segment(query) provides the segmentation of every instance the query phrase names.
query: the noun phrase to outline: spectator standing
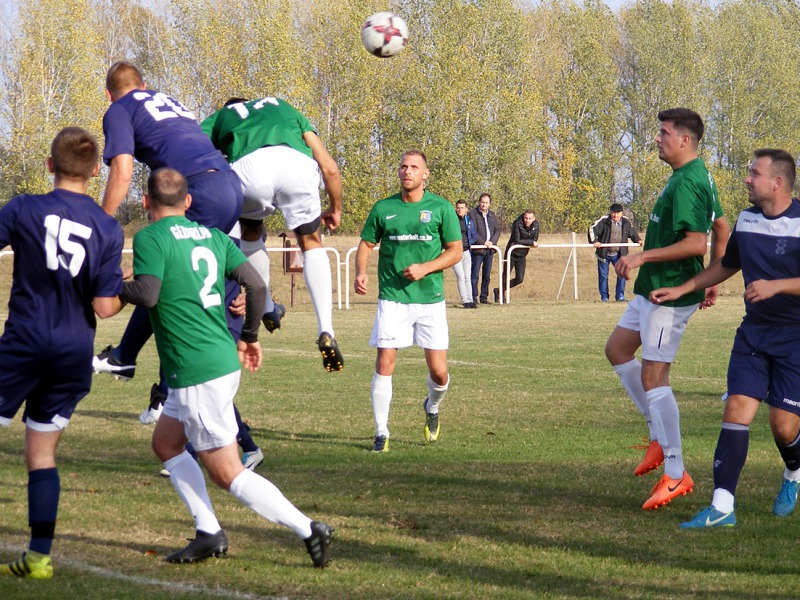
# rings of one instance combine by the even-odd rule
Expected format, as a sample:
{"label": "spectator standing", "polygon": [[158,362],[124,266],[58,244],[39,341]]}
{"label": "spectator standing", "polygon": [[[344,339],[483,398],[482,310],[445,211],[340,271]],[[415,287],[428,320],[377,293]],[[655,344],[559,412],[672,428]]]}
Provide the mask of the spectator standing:
{"label": "spectator standing", "polygon": [[[470,250],[472,263],[471,278],[473,299],[478,298],[481,304],[488,304],[488,297],[494,251],[500,234],[500,230],[495,213],[490,209],[491,203],[491,196],[487,193],[482,193],[479,198],[478,206],[468,213],[476,225],[477,237],[475,245],[486,246],[483,248]],[[480,295],[478,291],[478,279],[481,278]]]}
{"label": "spectator standing", "polygon": [[[516,287],[524,281],[527,255],[530,247],[538,247],[539,225],[534,210],[528,209],[517,218],[512,224],[510,237],[506,247],[504,257],[508,269],[514,268],[514,278],[510,280],[509,288]],[[508,290],[505,284],[506,280],[501,278],[500,287],[493,290],[495,304],[501,302],[500,290],[503,290],[503,300],[505,301]],[[528,247],[510,250],[514,245],[523,245]]]}
{"label": "spectator standing", "polygon": [[[628,254],[628,248],[624,246],[601,247],[605,244],[623,244],[630,240],[641,245],[642,241],[628,218],[623,215],[623,205],[614,202],[609,209],[609,214],[599,217],[588,229],[588,241],[596,247],[596,256],[598,263],[598,284],[601,301],[606,302],[610,300],[608,281],[609,265],[616,265],[617,261]],[[625,278],[616,277],[615,300],[619,302],[625,302]]]}
{"label": "spectator standing", "polygon": [[455,210],[459,220],[462,237],[462,245],[463,249],[461,261],[453,265],[453,270],[456,276],[457,284],[463,307],[473,309],[477,307],[472,291],[471,275],[472,263],[470,246],[475,243],[477,236],[477,231],[473,220],[469,213],[468,204],[463,200],[456,201]]}

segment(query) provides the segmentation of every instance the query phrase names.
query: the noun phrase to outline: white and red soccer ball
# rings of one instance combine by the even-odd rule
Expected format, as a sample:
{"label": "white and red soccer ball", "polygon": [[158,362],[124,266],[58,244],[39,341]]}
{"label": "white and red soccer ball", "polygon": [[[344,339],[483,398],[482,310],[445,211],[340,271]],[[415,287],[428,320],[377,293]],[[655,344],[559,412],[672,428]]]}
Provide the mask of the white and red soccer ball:
{"label": "white and red soccer ball", "polygon": [[369,17],[365,22],[361,31],[362,42],[367,51],[376,56],[383,58],[393,57],[402,51],[408,43],[408,28],[404,20],[391,12],[379,12]]}

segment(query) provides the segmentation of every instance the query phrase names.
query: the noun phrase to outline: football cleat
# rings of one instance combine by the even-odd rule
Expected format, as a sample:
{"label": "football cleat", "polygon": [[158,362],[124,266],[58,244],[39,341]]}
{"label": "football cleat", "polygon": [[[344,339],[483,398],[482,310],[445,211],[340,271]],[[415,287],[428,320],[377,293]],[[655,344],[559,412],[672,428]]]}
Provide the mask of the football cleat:
{"label": "football cleat", "polygon": [[775,516],[784,517],[791,515],[794,510],[797,503],[798,495],[798,491],[800,488],[800,482],[784,479],[780,490],[774,502],[772,511]]}
{"label": "football cleat", "polygon": [[668,504],[676,497],[685,495],[692,492],[694,486],[693,481],[688,473],[685,471],[680,479],[673,479],[665,473],[651,490],[651,497],[641,506],[645,510],[654,510],[660,507]]}
{"label": "football cleat", "polygon": [[29,551],[23,553],[21,557],[11,562],[0,565],[0,575],[23,577],[27,577],[33,579],[49,579],[53,577],[53,571],[52,562],[50,556],[41,554],[36,552]]}
{"label": "football cleat", "polygon": [[372,452],[376,453],[387,452],[389,451],[389,442],[388,437],[379,435],[375,437],[374,442],[372,449]]}
{"label": "football cleat", "polygon": [[634,473],[637,476],[642,476],[658,468],[664,461],[664,454],[659,442],[654,440],[648,443],[645,454],[639,465],[635,468]]}
{"label": "football cleat", "polygon": [[169,470],[165,468],[161,468],[159,472],[160,476],[167,478],[171,478],[171,474]]}
{"label": "football cleat", "polygon": [[678,528],[685,529],[712,528],[713,527],[732,527],[736,525],[736,518],[733,511],[726,513],[718,510],[712,506],[708,506],[698,511],[691,520],[680,524]]}
{"label": "football cleat", "polygon": [[259,465],[264,461],[264,456],[262,451],[259,447],[256,451],[248,452],[243,453],[241,460],[244,467],[249,470],[254,471],[258,465]]}
{"label": "football cleat", "polygon": [[329,550],[332,540],[332,535],[334,528],[322,522],[312,521],[311,524],[312,535],[303,540],[315,567],[320,568],[325,568],[329,560]]}
{"label": "football cleat", "polygon": [[197,530],[195,539],[189,540],[189,544],[183,549],[170,555],[166,559],[167,562],[176,563],[192,563],[204,560],[212,556],[217,557],[227,554],[228,548],[228,542],[224,531],[220,529],[221,530],[213,534],[208,533]]}
{"label": "football cleat", "polygon": [[119,380],[127,381],[133,378],[135,373],[135,364],[131,365],[126,365],[119,361],[113,354],[113,348],[110,344],[99,354],[93,357],[92,364],[94,373],[107,373]]}
{"label": "football cleat", "polygon": [[140,414],[139,421],[143,424],[152,424],[157,422],[163,409],[163,405],[167,398],[167,395],[162,392],[158,387],[158,384],[153,384],[151,388],[150,397],[150,402],[148,408]]}
{"label": "football cleat", "polygon": [[439,413],[428,413],[427,408],[428,398],[426,398],[423,404],[423,409],[425,410],[426,418],[426,423],[424,429],[424,435],[426,442],[431,443],[436,442],[438,438],[440,430],[439,423]]}
{"label": "football cleat", "polygon": [[266,313],[262,316],[262,321],[266,330],[270,333],[273,332],[281,327],[281,319],[286,315],[286,309],[284,305],[275,302],[273,311]]}
{"label": "football cleat", "polygon": [[328,332],[322,332],[317,342],[318,347],[323,359],[323,365],[326,371],[330,372],[343,370],[343,357],[336,341]]}

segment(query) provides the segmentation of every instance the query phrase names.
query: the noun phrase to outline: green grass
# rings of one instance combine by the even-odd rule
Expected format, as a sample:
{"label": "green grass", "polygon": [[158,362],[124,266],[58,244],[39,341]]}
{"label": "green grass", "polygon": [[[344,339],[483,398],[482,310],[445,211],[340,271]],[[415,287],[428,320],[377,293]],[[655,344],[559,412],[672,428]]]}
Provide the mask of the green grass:
{"label": "green grass", "polygon": [[[681,407],[686,463],[696,482],[696,492],[652,513],[640,509],[658,475],[632,476],[642,452],[630,449],[647,430],[603,357],[603,345],[624,306],[588,301],[523,301],[471,311],[450,307],[452,385],[442,407],[440,441],[428,447],[423,441],[424,356],[418,348],[401,351],[394,380],[391,453],[371,455],[372,419],[369,391],[375,353],[368,345],[375,300],[358,298],[351,311],[336,311],[334,317],[347,368],[342,373],[325,374],[314,344],[316,324],[304,290],[299,290],[298,304],[275,335],[262,334],[266,362],[257,374],[245,374],[237,402],[267,458],[258,471],[275,483],[303,512],[337,527],[331,567],[323,571],[312,568],[302,543],[288,530],[264,521],[219,489],[210,492],[231,544],[229,557],[186,566],[166,564],[162,558],[193,535],[192,521],[168,481],[158,476],[158,465],[149,447],[150,428],[137,423],[156,373],[155,347],[147,346],[130,384],[96,376],[93,391],[81,404],[59,448],[62,498],[54,552],[56,576],[52,581],[0,580],[0,598],[209,598],[214,597],[367,598],[719,598],[774,599],[800,596],[795,544],[800,516],[779,520],[769,512],[783,469],[762,411],[752,429],[750,453],[737,494],[738,525],[734,530],[685,532],[676,527],[711,499],[711,460],[719,428],[728,352],[742,311],[741,300],[731,296],[693,317],[673,369],[672,384]],[[26,476],[22,451],[23,426],[17,421],[0,435],[0,559],[12,559],[27,543]],[[128,313],[99,324],[97,348],[118,340]]]}

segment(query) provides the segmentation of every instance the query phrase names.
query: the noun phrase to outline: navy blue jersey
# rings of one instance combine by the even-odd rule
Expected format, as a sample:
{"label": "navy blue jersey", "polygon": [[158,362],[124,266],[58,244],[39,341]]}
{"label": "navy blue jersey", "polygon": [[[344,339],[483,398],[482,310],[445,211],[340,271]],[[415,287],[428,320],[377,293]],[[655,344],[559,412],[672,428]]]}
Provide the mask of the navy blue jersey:
{"label": "navy blue jersey", "polygon": [[16,197],[0,210],[0,249],[10,245],[14,252],[14,268],[8,315],[0,350],[13,351],[15,347],[36,348],[43,355],[72,353],[85,358],[87,370],[91,368],[96,321],[92,303],[93,297],[113,297],[122,292],[122,276],[120,265],[123,237],[121,225],[101,209],[90,196],[57,189],[45,195],[24,195]]}
{"label": "navy blue jersey", "polygon": [[103,160],[107,165],[116,155],[129,154],[153,170],[163,167],[173,168],[187,178],[199,173],[211,170],[226,170],[230,168],[225,158],[204,133],[194,115],[182,104],[163,93],[147,90],[134,90],[111,104],[103,119],[105,142]]}
{"label": "navy blue jersey", "polygon": [[[730,237],[722,263],[724,267],[741,269],[745,284],[758,280],[773,280],[800,277],[800,201],[793,199],[789,208],[777,217],[766,217],[759,208],[754,207],[741,211]],[[771,298],[755,303],[745,302],[746,315],[744,321],[772,325],[800,324],[800,295],[778,294]]]}

